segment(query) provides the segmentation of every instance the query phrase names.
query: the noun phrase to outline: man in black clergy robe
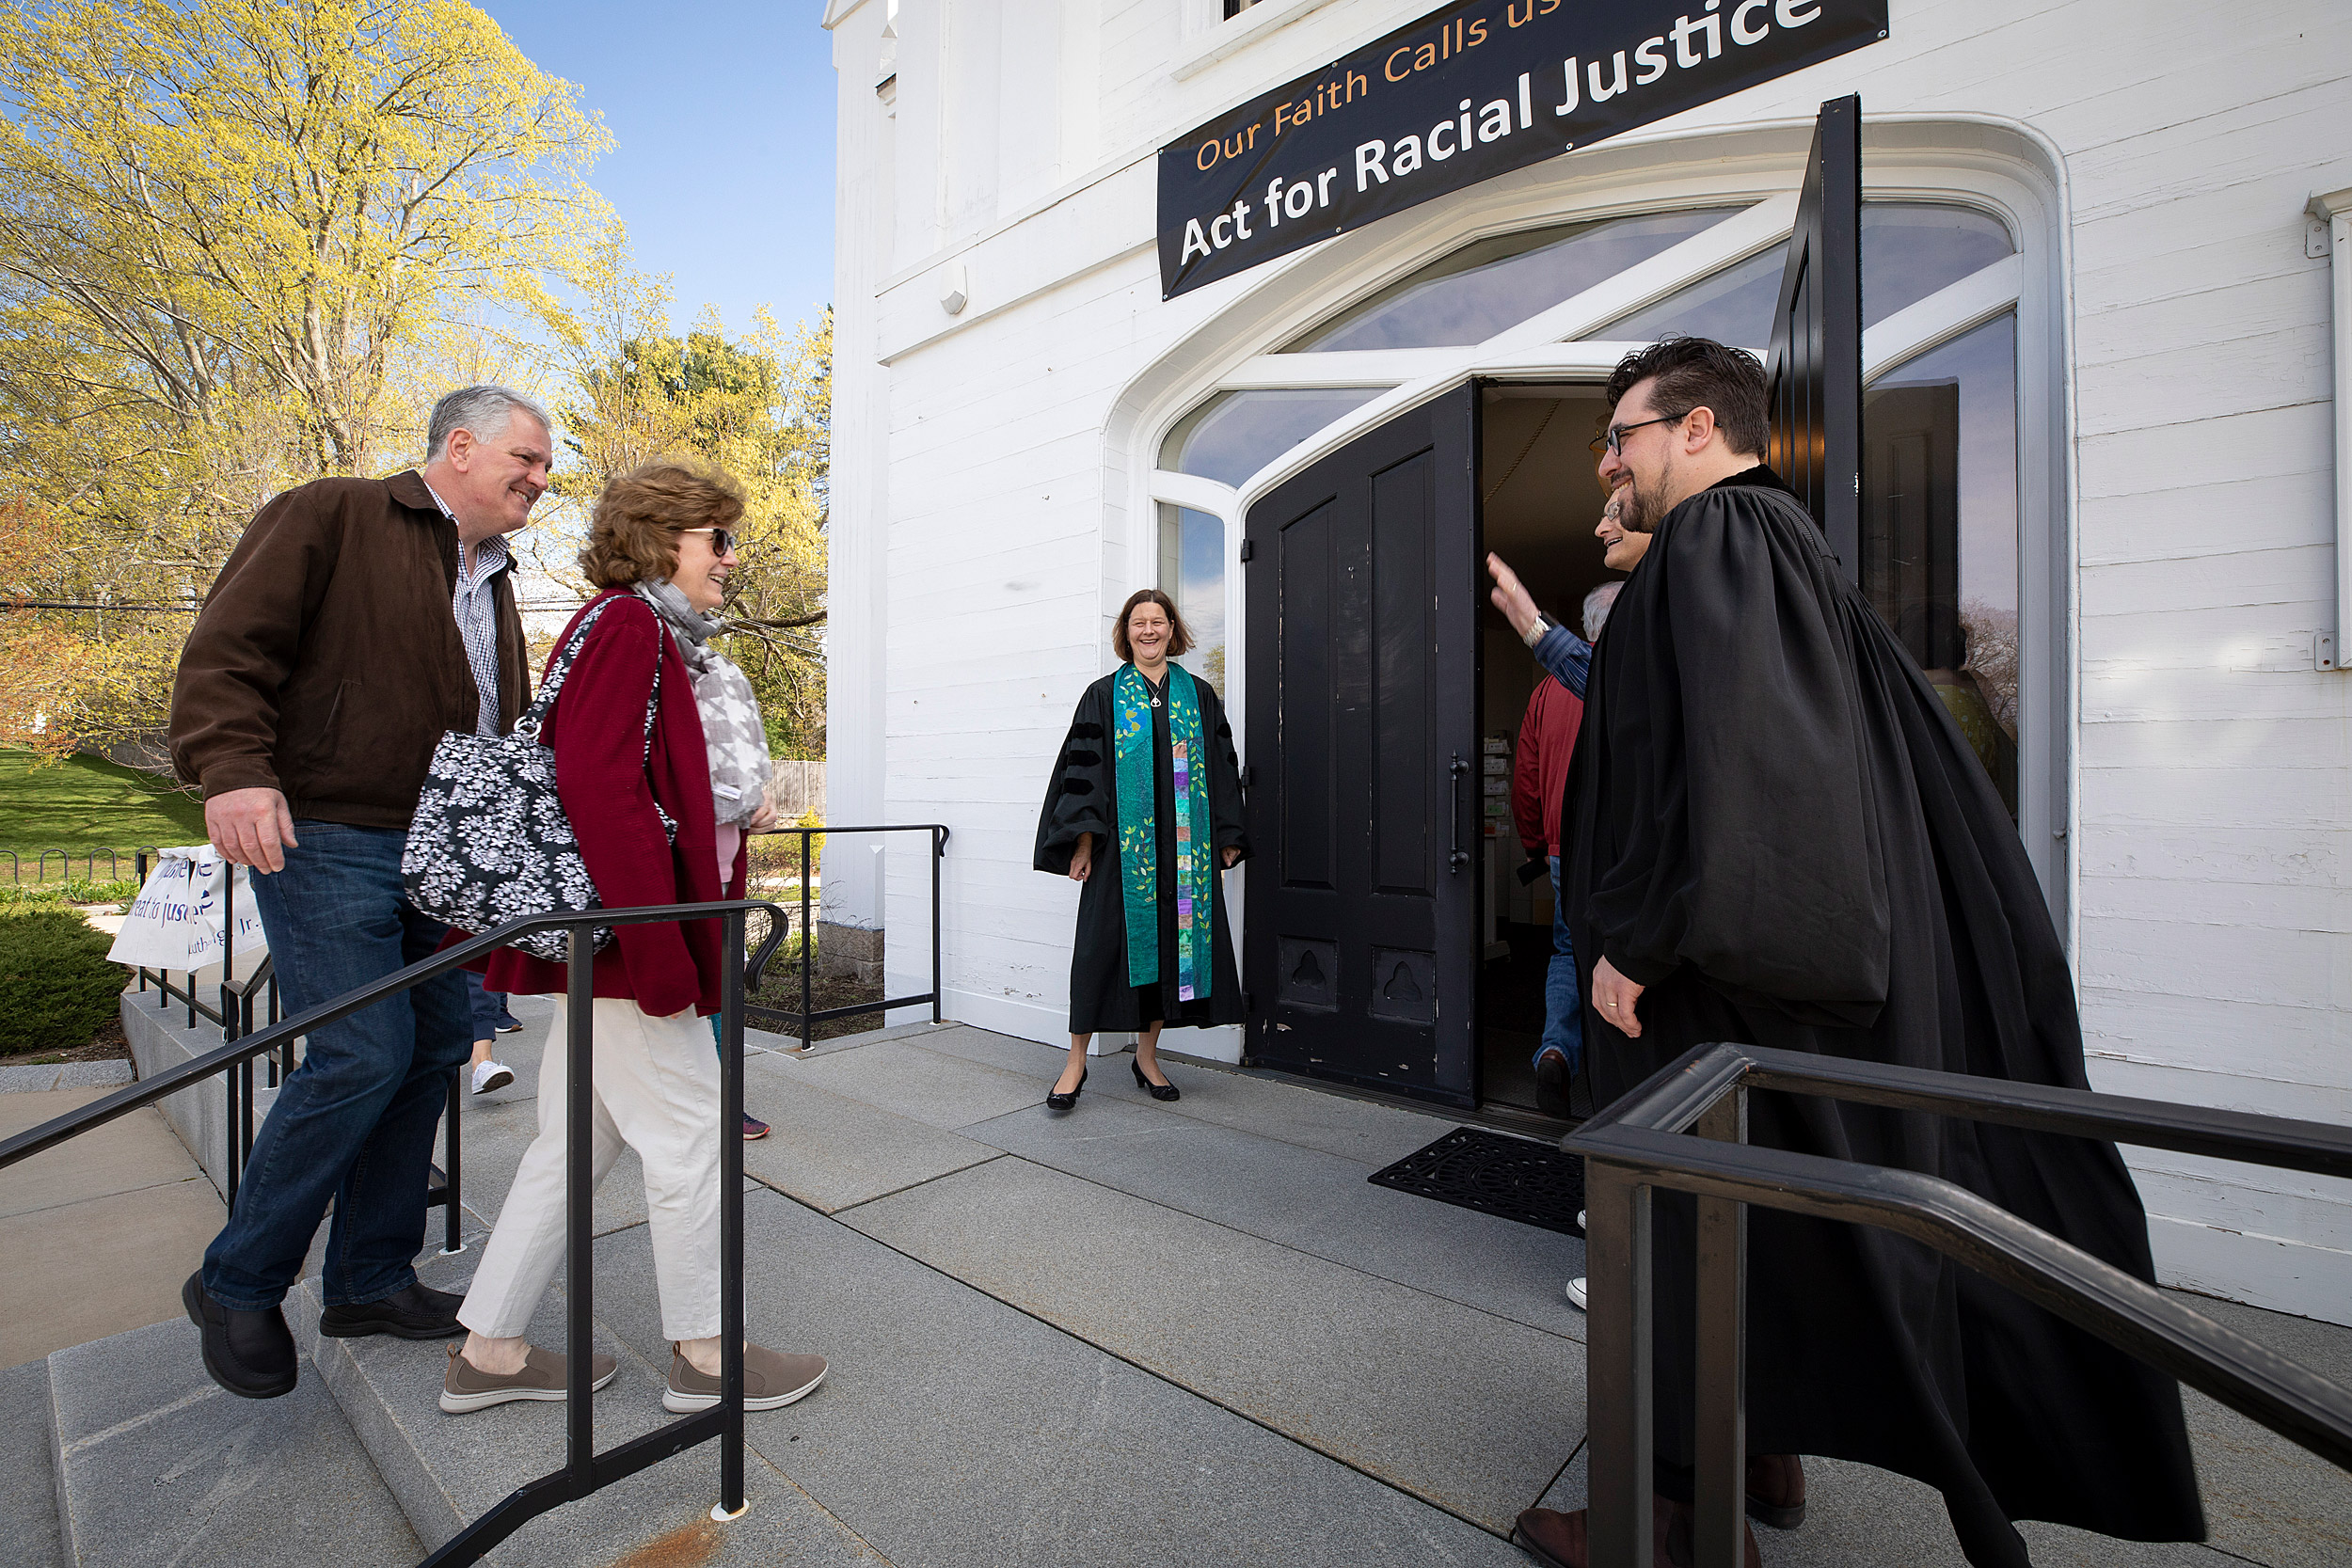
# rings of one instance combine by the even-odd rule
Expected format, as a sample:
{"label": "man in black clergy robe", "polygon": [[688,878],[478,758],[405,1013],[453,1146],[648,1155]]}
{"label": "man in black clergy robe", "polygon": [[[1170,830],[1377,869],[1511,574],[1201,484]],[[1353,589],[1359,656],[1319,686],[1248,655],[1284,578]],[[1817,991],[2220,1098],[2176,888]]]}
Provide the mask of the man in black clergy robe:
{"label": "man in black clergy robe", "polygon": [[[1766,379],[1751,355],[1683,338],[1632,355],[1616,369],[1604,483],[1627,488],[1624,524],[1654,532],[1651,547],[1622,591],[1591,667],[1584,723],[1563,804],[1563,885],[1581,966],[1597,1101],[1614,1101],[1697,1043],[1733,1041],[2026,1083],[2088,1087],[2068,963],[2014,827],[1966,739],[1902,646],[1840,571],[1813,518],[1758,456],[1768,446]],[[2137,1541],[2202,1540],[2204,1528],[2176,1383],[1923,1246],[1871,1227],[1803,1218],[1760,1206],[1748,1211],[1749,1513],[1788,1526],[1803,1516],[1802,1453],[1847,1458],[1915,1477],[1941,1490],[1961,1546],[1979,1568],[2027,1568],[2014,1519],[2040,1518]],[[2145,1281],[2153,1279],[2143,1209],[2113,1145],[1804,1097],[1752,1094],[1749,1136],[1757,1145],[1930,1173],[1954,1181]],[[1692,1201],[1654,1194],[1658,1562],[1689,1560],[1694,1333]],[[1542,1560],[1583,1568],[1585,1517],[1530,1509],[1514,1536]]]}

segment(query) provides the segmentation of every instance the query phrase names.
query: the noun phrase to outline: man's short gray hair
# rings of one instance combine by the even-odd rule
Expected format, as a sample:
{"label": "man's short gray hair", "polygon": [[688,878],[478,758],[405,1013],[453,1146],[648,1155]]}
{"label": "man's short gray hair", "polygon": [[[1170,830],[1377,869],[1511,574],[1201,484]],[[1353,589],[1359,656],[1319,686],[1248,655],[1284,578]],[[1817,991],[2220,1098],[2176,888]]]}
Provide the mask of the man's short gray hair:
{"label": "man's short gray hair", "polygon": [[478,440],[490,440],[503,433],[514,412],[518,409],[535,419],[546,429],[552,433],[552,420],[541,404],[520,393],[501,386],[485,384],[457,388],[442,396],[433,407],[428,425],[428,462],[445,457],[451,434],[462,428],[472,433]]}
{"label": "man's short gray hair", "polygon": [[1608,581],[1589,592],[1582,603],[1581,619],[1584,638],[1588,642],[1597,639],[1622,586],[1620,581]]}

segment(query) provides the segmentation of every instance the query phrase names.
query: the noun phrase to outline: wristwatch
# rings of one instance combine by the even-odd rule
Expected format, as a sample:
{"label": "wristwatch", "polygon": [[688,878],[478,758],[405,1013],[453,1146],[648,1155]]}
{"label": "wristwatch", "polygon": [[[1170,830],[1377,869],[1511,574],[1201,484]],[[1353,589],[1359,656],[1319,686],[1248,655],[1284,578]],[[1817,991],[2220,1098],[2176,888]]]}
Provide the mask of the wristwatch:
{"label": "wristwatch", "polygon": [[1541,641],[1557,624],[1540,610],[1535,620],[1523,637],[1523,641],[1530,649],[1536,647]]}

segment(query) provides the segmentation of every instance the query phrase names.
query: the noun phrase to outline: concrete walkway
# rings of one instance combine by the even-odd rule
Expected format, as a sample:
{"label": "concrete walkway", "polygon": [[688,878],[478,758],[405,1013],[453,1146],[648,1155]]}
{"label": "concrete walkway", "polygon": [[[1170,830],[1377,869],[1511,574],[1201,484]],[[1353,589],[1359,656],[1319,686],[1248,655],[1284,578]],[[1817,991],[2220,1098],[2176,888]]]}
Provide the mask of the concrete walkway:
{"label": "concrete walkway", "polygon": [[[905,1028],[822,1044],[807,1057],[766,1049],[747,1063],[747,1106],[776,1131],[746,1150],[751,1333],[762,1342],[831,1357],[829,1385],[801,1406],[752,1420],[752,1444],[780,1483],[866,1551],[899,1564],[1304,1562],[1525,1562],[1502,1538],[1520,1508],[1582,1504],[1583,1322],[1561,1290],[1584,1265],[1580,1242],[1369,1185],[1370,1172],[1443,1134],[1453,1122],[1239,1072],[1176,1063],[1183,1101],[1152,1102],[1113,1056],[1068,1117],[1043,1110],[1060,1052],[953,1024]],[[2253,1562],[2297,1568],[2352,1561],[2352,1479],[2194,1394],[2189,1405],[2215,1535],[2211,1546],[2144,1546],[2028,1524],[2036,1563],[2099,1568]],[[1861,1465],[1814,1462],[1814,1517],[1796,1533],[1759,1532],[1767,1564],[1939,1568],[1963,1562],[1932,1491]],[[600,1195],[597,1319],[653,1372],[665,1367],[637,1172],[626,1155]],[[519,1082],[468,1109],[469,1207],[485,1223],[532,1123],[537,1049],[502,1040]],[[2201,1308],[2352,1382],[2352,1331],[2201,1300]],[[501,1424],[554,1432],[546,1411],[508,1406]],[[481,1478],[485,1502],[533,1470]],[[545,1028],[542,1006],[517,998],[531,1032]]]}
{"label": "concrete walkway", "polygon": [[[179,1287],[226,1217],[222,1200],[159,1112],[149,1106],[0,1174],[0,1369],[133,1328],[182,1317]],[[87,1086],[0,1093],[0,1137],[13,1135],[103,1096],[107,1087]],[[71,1076],[74,1069],[125,1069],[129,1064],[110,1062],[9,1071]]]}
{"label": "concrete walkway", "polygon": [[[1043,1110],[1060,1052],[952,1024],[849,1037],[799,1058],[769,1037],[747,1063],[747,1106],[776,1132],[746,1148],[749,1331],[760,1343],[828,1355],[828,1384],[798,1406],[749,1418],[752,1513],[713,1527],[716,1453],[698,1449],[528,1526],[496,1553],[500,1563],[884,1563],[911,1567],[1523,1564],[1502,1535],[1521,1507],[1583,1502],[1584,1323],[1560,1290],[1584,1264],[1578,1241],[1370,1186],[1370,1172],[1448,1132],[1451,1121],[1238,1072],[1173,1062],[1181,1103],[1151,1101],[1112,1056],[1068,1117]],[[363,1448],[398,1525],[369,1517],[364,1555],[400,1561],[408,1528],[425,1547],[562,1459],[562,1406],[526,1403],[452,1419],[435,1408],[446,1347],[388,1340],[317,1341],[312,1287],[288,1301],[306,1350],[305,1390],[332,1396],[322,1465]],[[2352,1561],[2352,1479],[2193,1394],[2188,1402],[2214,1537],[2210,1545],[2142,1546],[2034,1524],[2023,1528],[2043,1568],[2317,1567]],[[295,1403],[206,1401],[185,1323],[141,1331],[178,1372],[127,1404],[80,1393],[98,1346],[50,1360],[69,1493],[169,1470],[177,1450],[294,1439]],[[1956,1568],[1962,1560],[1931,1491],[1860,1465],[1809,1461],[1814,1514],[1799,1532],[1757,1532],[1772,1568]],[[659,1381],[667,1364],[635,1158],[625,1153],[596,1200],[596,1321],[623,1374],[596,1403],[600,1446],[660,1423]],[[550,1006],[516,997],[526,1032],[499,1041],[517,1083],[465,1105],[467,1249],[419,1259],[430,1281],[461,1290],[536,1121],[535,1085]],[[2199,1308],[2352,1383],[2352,1331],[2199,1300]],[[213,1203],[186,1236],[151,1238],[145,1267],[172,1290],[218,1220],[218,1201],[189,1164],[177,1177]],[[187,1561],[185,1524],[161,1514],[111,1521],[132,1535],[107,1561]],[[561,1291],[551,1291],[532,1333],[561,1348]],[[144,1184],[122,1161],[113,1193],[169,1191],[164,1165]],[[156,1440],[135,1451],[109,1434],[140,1424]]]}

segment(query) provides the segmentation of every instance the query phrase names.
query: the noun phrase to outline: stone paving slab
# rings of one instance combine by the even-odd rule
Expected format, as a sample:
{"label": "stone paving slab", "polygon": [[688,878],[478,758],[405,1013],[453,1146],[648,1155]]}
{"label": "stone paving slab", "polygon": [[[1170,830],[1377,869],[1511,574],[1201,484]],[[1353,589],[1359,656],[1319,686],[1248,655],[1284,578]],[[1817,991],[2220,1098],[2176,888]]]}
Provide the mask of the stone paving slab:
{"label": "stone paving slab", "polygon": [[[420,1538],[436,1547],[526,1481],[564,1466],[566,1454],[566,1405],[559,1402],[518,1402],[453,1418],[437,1405],[452,1340],[411,1342],[384,1338],[332,1339],[316,1335],[317,1286],[306,1280],[298,1338]],[[717,1500],[717,1449],[705,1445],[524,1525],[486,1560],[515,1568],[622,1561],[641,1553],[650,1561],[844,1563],[872,1560],[851,1535],[762,1462],[747,1465],[747,1497],[754,1506],[745,1518],[713,1526],[707,1512]],[[598,1323],[596,1347],[621,1362],[615,1381],[595,1396],[596,1447],[606,1450],[674,1419],[659,1403],[668,1355],[654,1364]],[[564,1341],[564,1295],[559,1285],[548,1291],[529,1330],[532,1342],[561,1351]],[[431,1260],[419,1271],[436,1288],[458,1290],[474,1259]],[[598,1296],[620,1282],[610,1237],[597,1245]]]}
{"label": "stone paving slab", "polygon": [[213,1384],[202,1370],[197,1329],[183,1318],[56,1353],[49,1361],[57,1415],[57,1455],[68,1560],[114,1568],[171,1564],[399,1564],[418,1561],[423,1549],[322,1383],[305,1378],[287,1397],[261,1402],[234,1398]]}
{"label": "stone paving slab", "polygon": [[49,1370],[44,1358],[0,1370],[0,1556],[22,1568],[66,1568],[56,1484],[54,1420]]}
{"label": "stone paving slab", "polygon": [[1582,1349],[1574,1342],[1010,1157],[844,1212],[846,1223],[1047,1322],[1464,1518],[1500,1532],[1544,1488],[1583,1435]]}
{"label": "stone paving slab", "polygon": [[746,1060],[746,1105],[774,1128],[771,1137],[744,1146],[744,1170],[759,1182],[828,1213],[1002,1156],[993,1148],[810,1084],[796,1076],[810,1062],[763,1054]]}
{"label": "stone paving slab", "polygon": [[[1920,1481],[1862,1465],[1808,1456],[1804,1461],[1808,1488],[1808,1517],[1798,1529],[1788,1532],[1752,1525],[1765,1568],[1967,1568],[1939,1494]],[[2018,1526],[2036,1568],[2228,1568],[2236,1560],[2204,1545],[2122,1542],[2061,1526],[2027,1520]],[[1587,1506],[1589,1451],[1581,1449],[1539,1506],[1568,1513]]]}
{"label": "stone paving slab", "polygon": [[46,1091],[59,1089],[106,1087],[118,1086],[134,1082],[133,1063],[126,1060],[0,1066],[0,1094]]}
{"label": "stone paving slab", "polygon": [[871,1043],[860,1049],[790,1060],[791,1082],[812,1085],[942,1130],[958,1131],[1028,1107],[1041,1106],[1051,1083],[903,1038]]}
{"label": "stone paving slab", "polygon": [[[203,1180],[202,1173],[156,1108],[141,1108],[0,1171],[0,1216],[17,1215],[106,1196],[186,1180]],[[0,1138],[13,1136],[104,1097],[103,1086],[21,1093],[0,1100]]]}
{"label": "stone paving slab", "polygon": [[[1451,1132],[1457,1123],[1435,1114],[1423,1114],[1204,1064],[1175,1061],[1167,1070],[1184,1097],[1169,1106],[1154,1101],[1134,1085],[1128,1052],[1091,1059],[1104,1071],[1089,1077],[1081,1104],[1107,1100],[1138,1104],[1362,1162],[1377,1169]],[[961,1055],[1050,1082],[1057,1078],[1068,1057],[1065,1050],[965,1026],[925,1042],[929,1049]],[[1169,1052],[1178,1050],[1182,1031],[1165,1037]]]}
{"label": "stone paving slab", "polygon": [[[1525,1560],[1497,1538],[1146,1372],[802,1206],[765,1193],[747,1202],[747,1325],[754,1341],[828,1356],[828,1383],[797,1405],[746,1418],[751,1445],[898,1568],[1043,1565],[1193,1568],[1205,1564],[1283,1564],[1287,1568],[1416,1568],[1445,1563],[1520,1568]],[[642,1354],[661,1349],[648,1242],[639,1229],[600,1243],[598,1312]]]}
{"label": "stone paving slab", "polygon": [[1564,1282],[1585,1272],[1581,1240],[1374,1185],[1365,1179],[1376,1166],[1199,1119],[1170,1115],[1159,1101],[1082,1099],[1068,1116],[1031,1108],[963,1130],[969,1135],[1027,1159],[1372,1275],[1582,1342],[1585,1317],[1564,1299]]}

